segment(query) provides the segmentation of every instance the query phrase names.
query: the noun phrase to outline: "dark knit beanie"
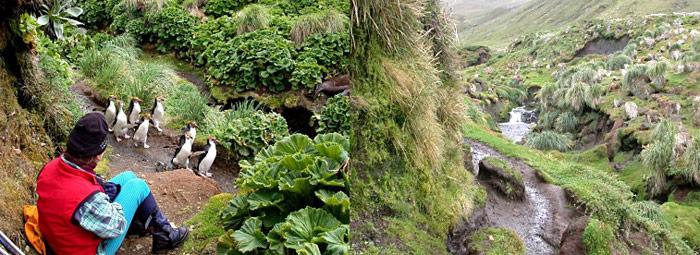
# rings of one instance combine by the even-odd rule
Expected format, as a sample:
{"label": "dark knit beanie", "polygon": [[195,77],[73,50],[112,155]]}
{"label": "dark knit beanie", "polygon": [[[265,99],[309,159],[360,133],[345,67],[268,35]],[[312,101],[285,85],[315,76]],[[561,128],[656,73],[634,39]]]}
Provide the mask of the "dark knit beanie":
{"label": "dark knit beanie", "polygon": [[102,112],[91,112],[82,117],[76,124],[69,136],[69,140],[67,144],[67,152],[74,157],[85,158],[98,155],[105,151],[107,144],[108,127]]}

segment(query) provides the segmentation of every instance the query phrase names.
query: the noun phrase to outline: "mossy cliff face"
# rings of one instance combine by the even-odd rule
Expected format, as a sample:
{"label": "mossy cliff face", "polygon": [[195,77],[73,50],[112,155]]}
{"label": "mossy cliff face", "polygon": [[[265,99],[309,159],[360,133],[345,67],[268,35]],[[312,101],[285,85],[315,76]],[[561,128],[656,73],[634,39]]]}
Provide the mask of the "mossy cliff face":
{"label": "mossy cliff face", "polygon": [[9,23],[12,18],[16,18],[12,9],[17,8],[18,3],[7,3],[0,11],[0,63],[0,105],[0,201],[3,205],[0,209],[0,230],[8,234],[15,243],[23,243],[21,209],[23,205],[33,203],[35,199],[34,192],[34,182],[40,168],[49,160],[53,150],[52,142],[43,127],[44,120],[43,115],[33,112],[22,100],[18,100],[18,89],[21,85],[20,81],[31,79],[25,71],[36,68],[35,62],[21,62],[16,58],[25,57],[31,57],[33,53],[21,40],[17,40],[10,29]]}
{"label": "mossy cliff face", "polygon": [[0,8],[0,170],[0,201],[3,205],[0,209],[0,230],[8,234],[13,241],[20,244],[25,241],[21,233],[22,225],[22,205],[33,204],[36,198],[34,194],[34,183],[37,175],[42,166],[51,159],[55,150],[51,137],[66,137],[65,133],[57,129],[53,135],[49,136],[44,127],[49,123],[55,120],[50,118],[61,114],[44,112],[52,107],[41,106],[42,93],[47,93],[51,90],[41,90],[31,85],[41,82],[41,73],[33,41],[25,44],[22,39],[10,29],[10,23],[19,20],[19,14],[33,1],[10,1],[5,3]]}
{"label": "mossy cliff face", "polygon": [[[463,150],[459,128],[465,111],[456,88],[443,68],[449,66],[448,62],[433,63],[431,59],[440,55],[432,53],[437,49],[445,49],[443,35],[432,33],[425,37],[419,36],[425,28],[441,23],[431,19],[442,17],[439,9],[435,8],[436,1],[389,1],[364,0],[353,2],[353,48],[351,56],[352,98],[351,122],[352,128],[352,205],[351,210],[352,245],[356,252],[394,254],[444,254],[448,253],[445,243],[450,227],[472,210],[473,177],[464,167]],[[380,29],[372,24],[382,24]]]}

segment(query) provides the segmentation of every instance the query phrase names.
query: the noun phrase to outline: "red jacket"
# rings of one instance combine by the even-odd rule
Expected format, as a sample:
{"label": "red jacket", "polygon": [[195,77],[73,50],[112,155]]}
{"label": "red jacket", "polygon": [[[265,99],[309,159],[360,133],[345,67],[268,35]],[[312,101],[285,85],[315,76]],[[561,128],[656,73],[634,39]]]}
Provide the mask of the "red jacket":
{"label": "red jacket", "polygon": [[54,252],[59,255],[67,254],[76,255],[88,254],[95,255],[102,239],[96,235],[84,229],[73,219],[73,215],[86,199],[98,192],[104,192],[103,188],[93,174],[74,168],[66,163],[59,157],[46,164],[37,178],[37,192],[39,197],[37,204],[39,215],[39,225],[42,236]]}

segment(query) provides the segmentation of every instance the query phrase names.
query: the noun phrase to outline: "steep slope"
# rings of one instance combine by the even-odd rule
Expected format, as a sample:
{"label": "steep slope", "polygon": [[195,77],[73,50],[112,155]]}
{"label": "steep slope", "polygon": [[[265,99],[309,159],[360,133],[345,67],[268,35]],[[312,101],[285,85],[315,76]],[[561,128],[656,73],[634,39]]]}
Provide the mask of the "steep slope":
{"label": "steep slope", "polygon": [[[579,21],[594,18],[620,18],[629,15],[640,15],[681,11],[700,11],[700,1],[674,0],[662,0],[658,1],[646,0],[544,0],[532,0],[516,8],[510,10],[484,22],[471,27],[464,23],[459,27],[461,43],[471,45],[479,44],[499,48],[503,48],[519,36],[533,32],[547,30],[557,30]],[[472,13],[466,4],[455,5],[453,12],[457,16]],[[465,1],[478,4],[481,0]]]}

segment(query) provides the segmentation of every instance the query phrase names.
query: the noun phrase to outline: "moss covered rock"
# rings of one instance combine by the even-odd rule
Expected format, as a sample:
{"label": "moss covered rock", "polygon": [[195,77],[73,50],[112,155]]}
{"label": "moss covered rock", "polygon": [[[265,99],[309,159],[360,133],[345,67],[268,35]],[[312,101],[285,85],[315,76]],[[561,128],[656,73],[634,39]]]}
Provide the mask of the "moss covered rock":
{"label": "moss covered rock", "polygon": [[505,228],[486,228],[478,230],[469,237],[466,244],[469,254],[477,254],[494,255],[509,254],[514,255],[521,254],[525,254],[525,248],[524,243],[518,234],[512,230]]}
{"label": "moss covered rock", "polygon": [[682,205],[672,202],[667,202],[662,205],[661,208],[664,219],[672,226],[672,231],[683,239],[690,247],[696,251],[700,250],[700,208]]}
{"label": "moss covered rock", "polygon": [[504,160],[494,157],[485,157],[479,164],[479,173],[478,178],[483,181],[492,185],[510,199],[516,199],[523,200],[525,193],[525,189],[522,175],[518,170],[514,169]]}

